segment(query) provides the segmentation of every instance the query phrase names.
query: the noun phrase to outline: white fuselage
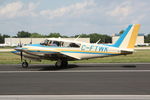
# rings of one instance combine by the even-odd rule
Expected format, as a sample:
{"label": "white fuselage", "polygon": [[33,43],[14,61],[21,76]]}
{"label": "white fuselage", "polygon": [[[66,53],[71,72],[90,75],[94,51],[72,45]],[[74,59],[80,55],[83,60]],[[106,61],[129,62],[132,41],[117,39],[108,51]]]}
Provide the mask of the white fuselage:
{"label": "white fuselage", "polygon": [[122,54],[120,49],[115,47],[113,47],[103,44],[96,44],[86,43],[82,43],[80,47],[76,48],[78,47],[64,47],[50,46],[34,45],[23,46],[22,48],[23,52],[34,55],[39,55],[41,56],[47,54],[59,54],[59,53],[63,54],[79,59],[87,59],[101,57],[112,56],[116,55],[120,55]]}

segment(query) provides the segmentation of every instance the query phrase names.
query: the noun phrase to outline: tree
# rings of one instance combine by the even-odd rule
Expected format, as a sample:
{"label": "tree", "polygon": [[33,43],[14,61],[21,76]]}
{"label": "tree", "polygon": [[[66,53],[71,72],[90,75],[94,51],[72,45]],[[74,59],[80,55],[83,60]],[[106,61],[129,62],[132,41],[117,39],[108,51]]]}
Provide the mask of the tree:
{"label": "tree", "polygon": [[90,42],[92,43],[96,43],[100,38],[100,43],[111,43],[112,41],[110,36],[96,33],[93,33],[89,35],[90,37]]}
{"label": "tree", "polygon": [[3,43],[3,38],[1,32],[0,35],[0,43]]}
{"label": "tree", "polygon": [[26,37],[30,37],[31,35],[31,33],[23,31],[21,31],[17,33],[17,37],[22,38]]}
{"label": "tree", "polygon": [[35,38],[39,38],[43,37],[41,34],[37,33],[32,33],[30,37]]}
{"label": "tree", "polygon": [[[90,37],[90,41],[91,43],[95,43],[100,39],[102,39],[102,35],[101,34],[93,33],[89,35]],[[100,42],[101,42],[101,41],[100,40]]]}
{"label": "tree", "polygon": [[[101,34],[95,33],[91,33],[93,34],[80,34],[80,39],[81,38],[90,38],[90,42],[92,43],[96,43],[99,39],[101,39],[100,42],[101,43],[111,43],[112,41],[112,40],[111,36]],[[79,35],[74,35],[76,36],[72,36],[70,37],[75,37],[75,38],[79,36]]]}
{"label": "tree", "polygon": [[46,36],[48,37],[56,37],[54,38],[63,37],[59,34],[61,33],[50,33],[50,34]]}
{"label": "tree", "polygon": [[144,41],[146,43],[150,43],[150,34],[148,34],[143,38],[145,38]]}
{"label": "tree", "polygon": [[17,36],[12,36],[12,38],[17,38]]}
{"label": "tree", "polygon": [[0,32],[0,43],[4,43],[5,42],[5,38],[11,37],[8,35],[4,35],[6,34],[2,35]]}
{"label": "tree", "polygon": [[60,36],[63,38],[68,38],[68,36],[62,35],[64,36]]}
{"label": "tree", "polygon": [[89,38],[91,36],[88,34],[81,34],[80,37],[83,38]]}

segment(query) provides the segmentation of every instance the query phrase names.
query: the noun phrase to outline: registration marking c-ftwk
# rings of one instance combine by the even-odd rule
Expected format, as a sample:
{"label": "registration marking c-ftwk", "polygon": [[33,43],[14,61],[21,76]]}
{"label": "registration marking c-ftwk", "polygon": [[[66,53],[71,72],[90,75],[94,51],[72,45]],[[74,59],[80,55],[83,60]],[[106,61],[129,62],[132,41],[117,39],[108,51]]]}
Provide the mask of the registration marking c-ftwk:
{"label": "registration marking c-ftwk", "polygon": [[81,48],[81,50],[86,51],[98,51],[107,52],[108,51],[108,47],[97,46],[93,45],[82,45]]}

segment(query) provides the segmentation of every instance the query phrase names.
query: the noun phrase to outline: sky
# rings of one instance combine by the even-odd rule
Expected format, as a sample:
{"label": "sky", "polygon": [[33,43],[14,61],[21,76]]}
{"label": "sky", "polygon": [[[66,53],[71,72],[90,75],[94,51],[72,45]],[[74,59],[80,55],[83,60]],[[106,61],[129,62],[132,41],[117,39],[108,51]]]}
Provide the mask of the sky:
{"label": "sky", "polygon": [[21,30],[27,31],[32,33],[35,32],[42,34],[47,34],[55,32],[70,36],[79,34],[84,33],[88,34],[93,33],[99,33],[111,35],[115,33],[117,33],[121,30],[126,28],[129,24],[141,24],[140,33],[150,33],[150,8],[149,3],[150,5],[150,0],[0,0],[0,33],[5,34],[7,34],[12,36],[16,35],[18,31],[23,31]]}

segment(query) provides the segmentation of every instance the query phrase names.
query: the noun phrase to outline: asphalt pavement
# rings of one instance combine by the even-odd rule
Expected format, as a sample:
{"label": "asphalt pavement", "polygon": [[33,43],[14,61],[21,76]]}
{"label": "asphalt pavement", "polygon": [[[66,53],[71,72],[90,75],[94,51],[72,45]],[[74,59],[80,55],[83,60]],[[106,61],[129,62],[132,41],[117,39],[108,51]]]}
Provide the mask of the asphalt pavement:
{"label": "asphalt pavement", "polygon": [[37,64],[32,65],[28,68],[27,69],[21,68],[21,65],[10,64],[6,65],[0,65],[0,95],[150,95],[150,63],[135,63],[137,64],[132,63],[128,64],[122,63],[120,64],[115,63],[111,64],[70,64],[68,68],[64,68],[60,69],[55,68],[54,65],[35,65]]}

